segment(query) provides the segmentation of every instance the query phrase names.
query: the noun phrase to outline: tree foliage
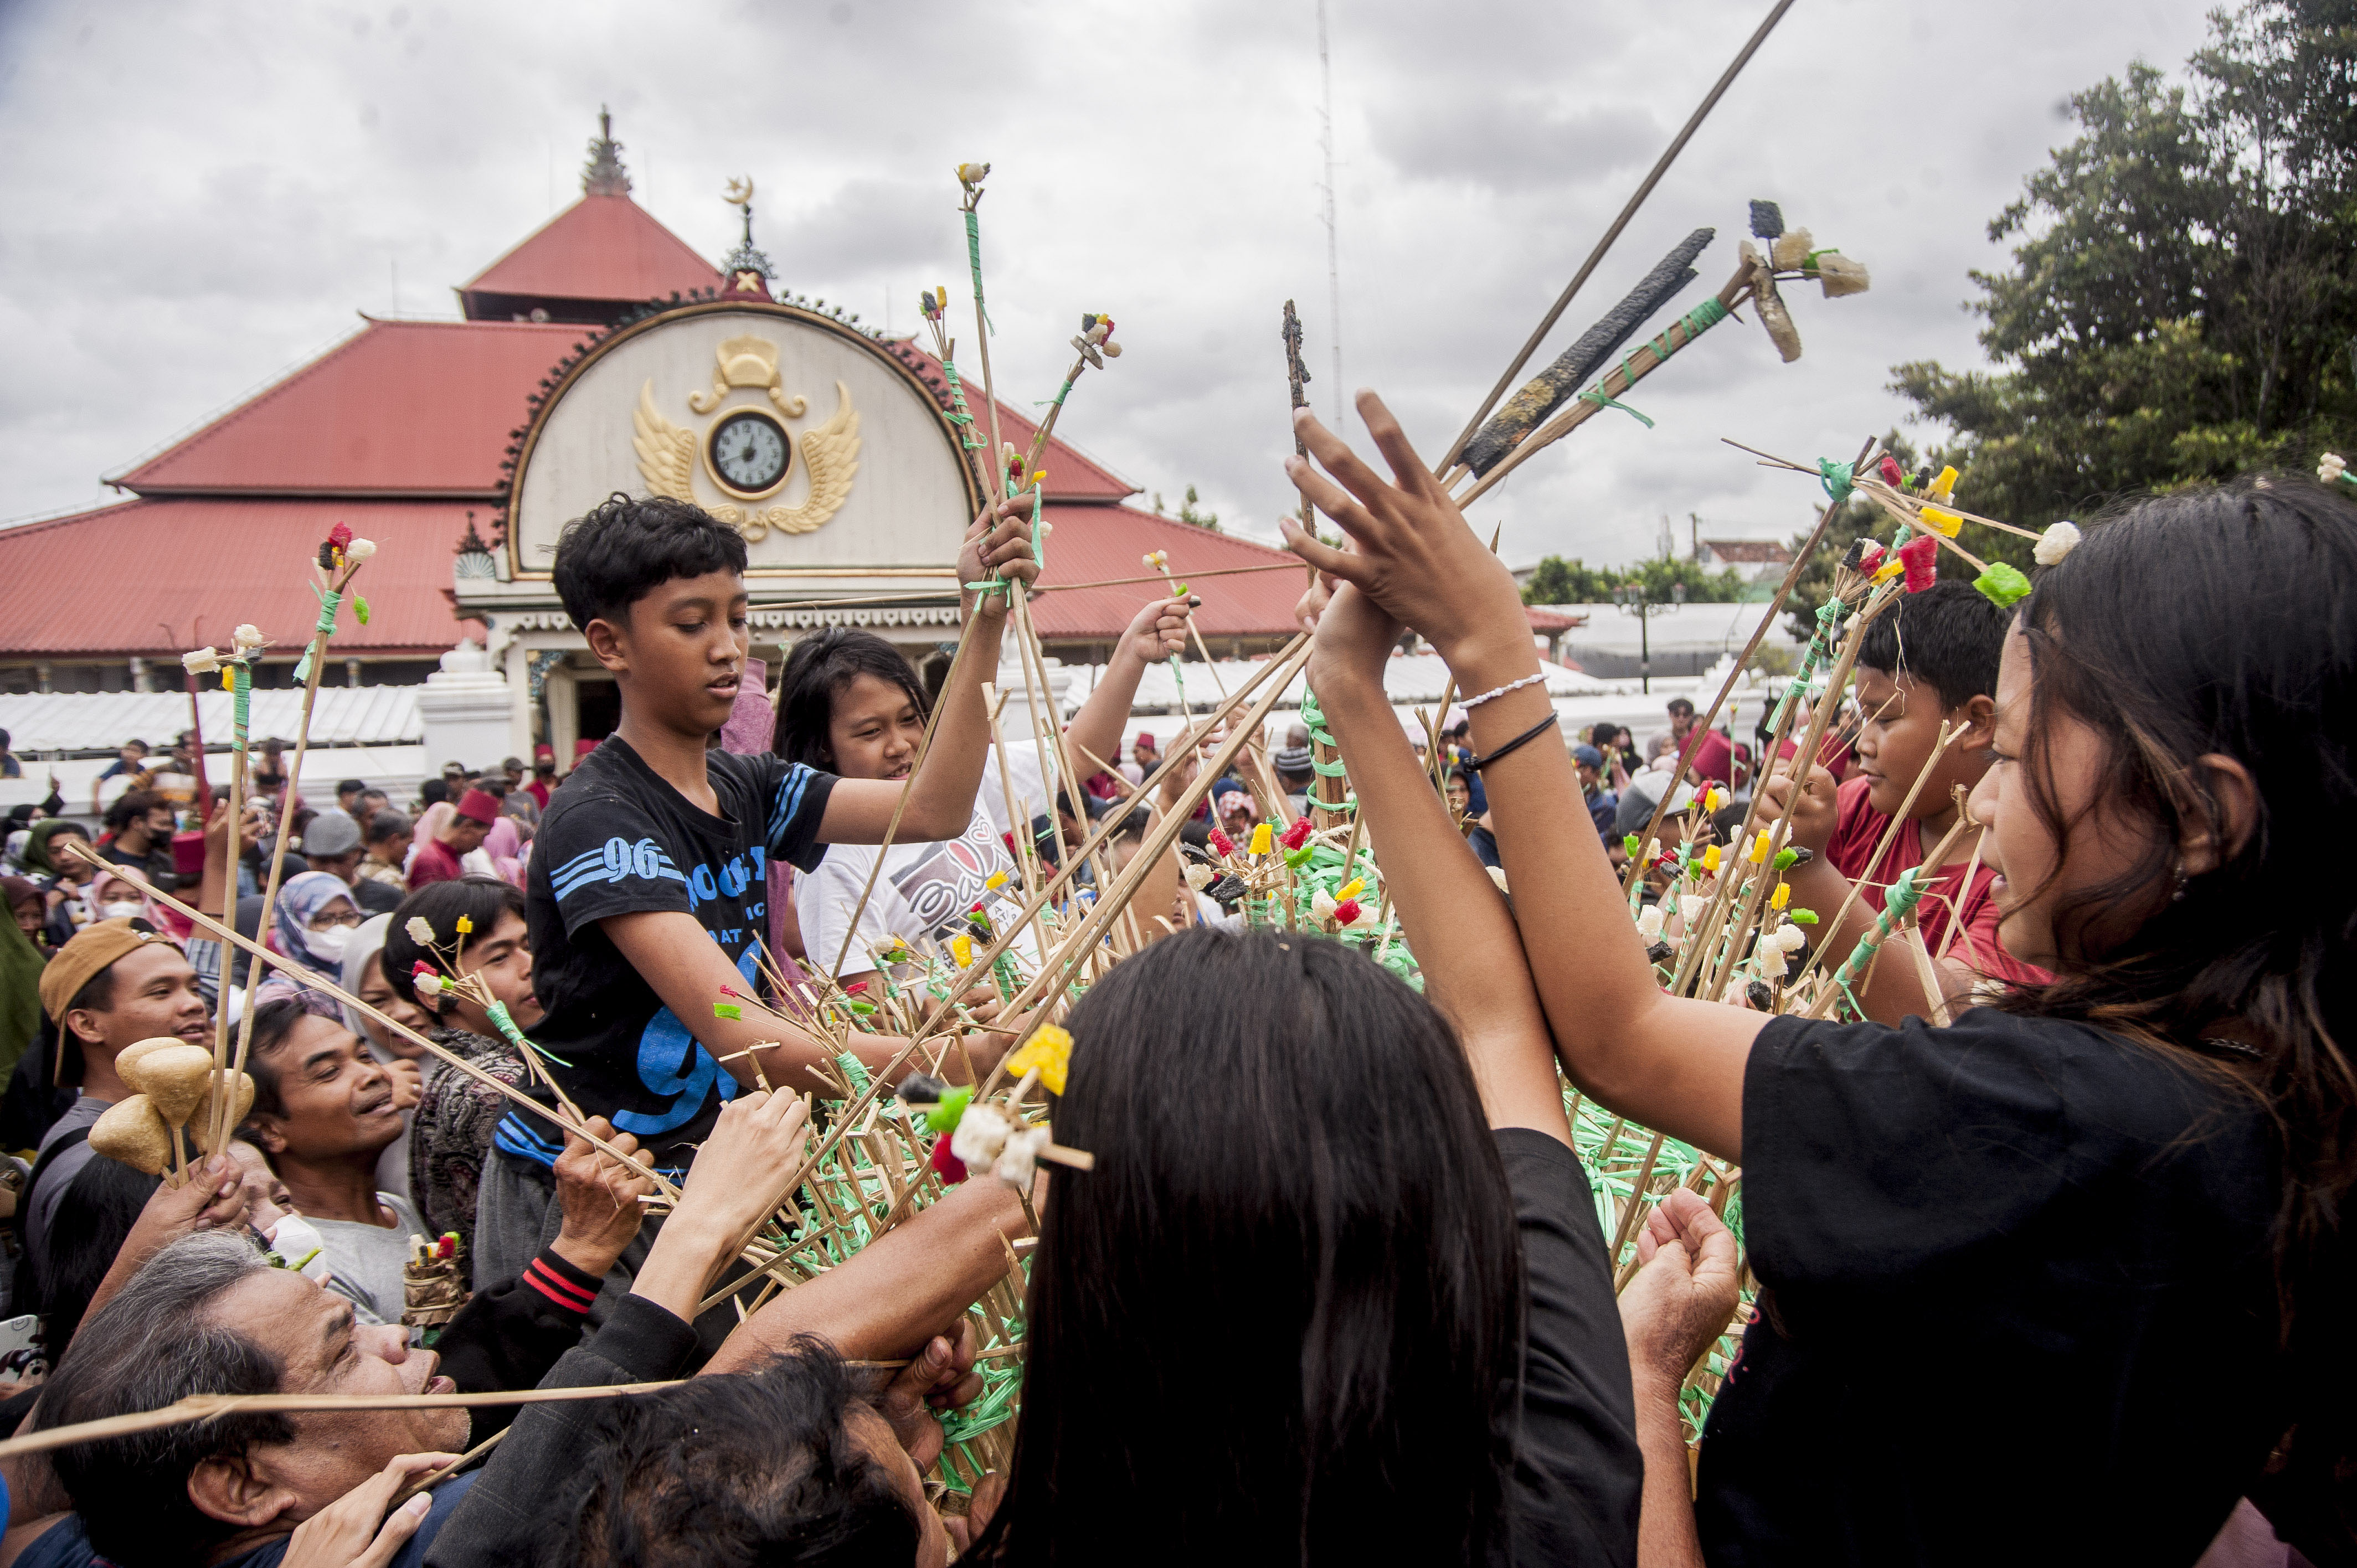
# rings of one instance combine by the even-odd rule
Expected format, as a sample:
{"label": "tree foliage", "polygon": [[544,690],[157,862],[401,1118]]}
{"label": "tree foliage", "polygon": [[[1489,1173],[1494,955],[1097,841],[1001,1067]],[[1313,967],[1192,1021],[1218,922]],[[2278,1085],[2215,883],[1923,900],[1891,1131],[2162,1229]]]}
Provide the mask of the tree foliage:
{"label": "tree foliage", "polygon": [[[2000,371],[1957,372],[1929,360],[1895,366],[1893,387],[1956,437],[1928,456],[1962,470],[1959,498],[1971,510],[2037,528],[2127,493],[2172,489],[2261,467],[2310,467],[2324,449],[2346,449],[2357,429],[2357,0],[2251,0],[2212,15],[2211,42],[2190,59],[2180,82],[2141,62],[2072,99],[2078,134],[1988,226],[1992,239],[2018,238],[2011,271],[1974,274],[1986,326],[1979,337]],[[2023,560],[2026,542],[1977,532],[1976,553]]]}
{"label": "tree foliage", "polygon": [[1626,568],[1589,568],[1582,562],[1552,555],[1542,558],[1522,593],[1525,605],[1599,603],[1610,598],[1616,587],[1641,586],[1649,598],[1666,603],[1674,597],[1674,586],[1684,585],[1687,602],[1733,602],[1740,598],[1746,584],[1731,567],[1714,574],[1690,560],[1656,557]]}

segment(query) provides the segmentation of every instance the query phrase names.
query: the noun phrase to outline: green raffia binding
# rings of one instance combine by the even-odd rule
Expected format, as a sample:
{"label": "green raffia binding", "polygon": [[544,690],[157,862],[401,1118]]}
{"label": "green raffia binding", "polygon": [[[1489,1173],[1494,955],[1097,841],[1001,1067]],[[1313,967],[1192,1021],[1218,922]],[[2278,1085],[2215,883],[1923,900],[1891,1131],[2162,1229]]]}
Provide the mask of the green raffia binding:
{"label": "green raffia binding", "polygon": [[313,591],[321,602],[320,613],[315,627],[315,639],[306,648],[293,672],[293,682],[299,685],[307,682],[313,667],[315,653],[326,646],[326,641],[334,633],[336,617],[341,602],[341,595],[334,589],[323,589],[313,584]]}
{"label": "green raffia binding", "polygon": [[1832,502],[1838,503],[1845,501],[1854,490],[1854,464],[1837,463],[1830,459],[1820,459],[1818,465],[1824,490]]}
{"label": "green raffia binding", "polygon": [[1861,1019],[1866,1012],[1852,991],[1881,944],[1918,906],[1930,879],[1918,866],[1901,872],[1886,895],[1885,905],[1868,935],[1861,939],[1835,978],[1835,983]]}
{"label": "green raffia binding", "polygon": [[527,1038],[514,1022],[504,1003],[493,1001],[485,1009],[486,1015],[503,1038],[521,1050],[559,1066],[570,1069],[574,1064],[552,1054]]}
{"label": "green raffia binding", "polygon": [[1831,657],[1831,639],[1845,610],[1841,599],[1830,596],[1815,612],[1816,624],[1798,671],[1766,723],[1770,734],[1780,729],[1792,704],[1805,694],[1818,669]]}

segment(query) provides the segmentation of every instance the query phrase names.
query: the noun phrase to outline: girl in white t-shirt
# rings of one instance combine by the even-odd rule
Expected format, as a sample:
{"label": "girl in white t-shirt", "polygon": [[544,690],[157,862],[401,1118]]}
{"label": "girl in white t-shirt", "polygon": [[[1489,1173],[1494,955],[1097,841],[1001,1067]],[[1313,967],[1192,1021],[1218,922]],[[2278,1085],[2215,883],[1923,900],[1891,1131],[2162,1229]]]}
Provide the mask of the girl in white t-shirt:
{"label": "girl in white t-shirt", "polygon": [[[991,759],[966,832],[952,842],[893,843],[845,949],[845,938],[879,850],[872,845],[831,844],[818,870],[794,879],[794,907],[808,961],[849,986],[877,972],[877,954],[898,940],[920,949],[950,941],[979,903],[996,926],[1016,919],[1022,908],[1022,886],[1009,845],[1014,833],[1047,835],[1052,822],[1055,753],[1031,739],[1028,705],[1010,699],[1002,716],[1004,766]],[[794,645],[783,670],[774,748],[781,757],[848,779],[904,779],[910,774],[927,720],[929,700],[913,669],[895,647],[870,632],[832,627]],[[1185,648],[1187,615],[1198,599],[1158,598],[1144,605],[1116,644],[1107,668],[1063,737],[1077,768],[1092,770],[1115,756],[1143,670]]]}

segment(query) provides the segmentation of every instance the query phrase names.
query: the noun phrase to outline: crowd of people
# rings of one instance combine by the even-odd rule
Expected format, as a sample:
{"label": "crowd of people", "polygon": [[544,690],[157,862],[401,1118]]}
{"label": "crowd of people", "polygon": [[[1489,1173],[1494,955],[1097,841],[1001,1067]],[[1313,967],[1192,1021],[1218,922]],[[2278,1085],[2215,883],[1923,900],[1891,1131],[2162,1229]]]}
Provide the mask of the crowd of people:
{"label": "crowd of people", "polygon": [[[1466,526],[1378,402],[1361,399],[1388,481],[1305,412],[1291,476],[1350,540],[1287,539],[1313,568],[1309,676],[1347,775],[1325,773],[1306,725],[1200,779],[1216,729],[1121,742],[1138,674],[1186,645],[1189,598],[1146,600],[1086,705],[1055,734],[996,744],[982,686],[1032,560],[1027,507],[985,510],[961,553],[970,650],[936,693],[880,639],[829,629],[791,650],[766,747],[713,747],[738,704],[747,641],[743,539],[685,502],[616,498],[565,530],[554,583],[622,700],[618,729],[574,767],[430,780],[413,814],[352,780],[295,832],[257,965],[145,890],[217,909],[280,852],[262,822],[117,800],[98,869],[33,822],[14,856],[36,898],[1,937],[16,1062],[6,1142],[37,1152],[15,1197],[14,1311],[38,1320],[3,1429],[23,1435],[142,1412],[198,1393],[492,1393],[658,1385],[597,1400],[245,1412],[7,1455],[0,1565],[668,1563],[1384,1560],[1608,1563],[2352,1561],[2340,1210],[2350,1182],[2352,900],[2297,829],[2355,804],[2343,708],[2357,673],[2357,509],[2302,479],[2249,480],[2126,506],[2004,612],[1963,583],[1909,595],[1866,633],[1847,719],[1808,757],[1707,731],[1689,703],[1644,744],[1615,724],[1562,736],[1507,573]],[[1030,1191],[977,1174],[823,1274],[746,1311],[709,1302],[825,1107],[799,1093],[838,1050],[823,1031],[715,1001],[763,991],[767,948],[851,989],[985,921],[1013,926],[1028,857],[1060,865],[1111,814],[1105,868],[1118,876],[1197,784],[1201,813],[1135,885],[1142,942],[1059,1014],[1073,1042],[1053,1133],[1095,1159]],[[1725,842],[1756,794],[1760,820],[1789,820],[1790,882],[1834,951],[1854,945],[1894,875],[1941,855],[1920,922],[1932,970],[1887,966],[1847,1022],[1668,994],[1618,871],[1655,814]],[[1422,990],[1345,940],[1248,927],[1186,851],[1311,807],[1330,777],[1351,790]],[[224,1012],[250,1024],[254,1100],[230,1145],[176,1185],[93,1152],[90,1129],[129,1092],[117,1057],[162,1036],[209,1047]],[[1573,1144],[1566,1090],[1742,1169],[1739,1217],[1681,1188],[1645,1210],[1624,1265]],[[962,1500],[929,1482],[947,1412],[980,1391],[973,1305],[1022,1256],[1028,1265],[1020,1413],[1009,1461]],[[1445,658],[1466,700],[1437,776],[1383,693],[1383,661],[1410,629]],[[969,1087],[1047,1015],[1007,1015],[976,984],[942,1069]],[[1728,1330],[1748,1280],[1758,1296],[1697,1445],[1680,1406],[1689,1369]],[[898,1073],[903,1038],[856,1033],[851,1052]],[[465,1303],[421,1314],[421,1256]],[[346,1009],[285,970],[328,977],[368,1006]]]}

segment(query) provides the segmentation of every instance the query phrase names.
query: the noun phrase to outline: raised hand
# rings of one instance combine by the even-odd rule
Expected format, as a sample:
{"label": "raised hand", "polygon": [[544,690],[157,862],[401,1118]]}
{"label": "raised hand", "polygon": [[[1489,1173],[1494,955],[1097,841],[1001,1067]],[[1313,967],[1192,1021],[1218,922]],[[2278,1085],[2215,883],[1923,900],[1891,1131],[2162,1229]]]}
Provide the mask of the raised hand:
{"label": "raised hand", "polygon": [[1188,623],[1192,608],[1202,601],[1197,596],[1151,600],[1141,608],[1124,633],[1116,650],[1116,657],[1125,655],[1149,666],[1185,650],[1188,640]]}
{"label": "raised hand", "polygon": [[930,1337],[906,1368],[900,1369],[877,1397],[874,1404],[921,1472],[936,1461],[943,1445],[943,1433],[935,1412],[968,1403],[981,1393],[982,1379],[973,1370],[979,1346],[972,1318],[962,1315],[946,1334]]}
{"label": "raised hand", "polygon": [[1471,532],[1455,504],[1415,452],[1394,418],[1372,391],[1361,391],[1355,401],[1373,441],[1392,469],[1396,482],[1382,479],[1306,409],[1296,413],[1296,428],[1317,464],[1297,456],[1286,458],[1287,478],[1347,533],[1355,547],[1349,553],[1322,544],[1289,518],[1283,521],[1287,546],[1323,574],[1356,585],[1382,608],[1425,637],[1453,666],[1475,646],[1511,639],[1529,651],[1529,635],[1512,574]]}
{"label": "raised hand", "polygon": [[1739,1281],[1734,1236],[1699,1195],[1681,1187],[1667,1194],[1649,1215],[1636,1240],[1640,1271],[1618,1298],[1633,1372],[1641,1382],[1652,1377],[1675,1389],[1697,1359],[1727,1327],[1738,1300]]}
{"label": "raised hand", "polygon": [[[961,585],[983,581],[991,570],[1026,585],[1037,579],[1040,567],[1031,544],[1033,500],[1028,493],[985,508],[966,531],[958,561]],[[961,587],[963,613],[1004,614],[1008,601],[1004,595],[984,596]]]}
{"label": "raised hand", "polygon": [[1345,682],[1370,682],[1380,691],[1387,660],[1401,637],[1402,625],[1353,584],[1343,583],[1318,613],[1308,671],[1310,688],[1320,693],[1335,693]]}
{"label": "raised hand", "polygon": [[638,1149],[633,1136],[617,1133],[604,1117],[591,1117],[587,1131],[632,1160],[627,1166],[601,1151],[578,1133],[567,1130],[565,1150],[553,1164],[563,1223],[553,1248],[572,1265],[593,1277],[605,1275],[640,1231],[644,1209],[639,1199],[656,1191],[647,1169],[652,1155]]}

